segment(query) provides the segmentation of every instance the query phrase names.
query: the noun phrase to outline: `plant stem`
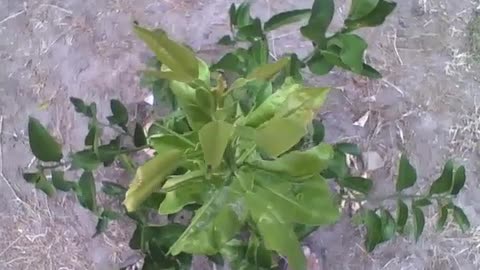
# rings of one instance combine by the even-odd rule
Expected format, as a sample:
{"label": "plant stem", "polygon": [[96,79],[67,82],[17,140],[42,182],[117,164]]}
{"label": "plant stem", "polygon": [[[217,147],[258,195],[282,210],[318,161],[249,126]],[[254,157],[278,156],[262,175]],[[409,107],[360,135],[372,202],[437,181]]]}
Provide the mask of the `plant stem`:
{"label": "plant stem", "polygon": [[123,168],[128,171],[129,174],[134,175],[136,172],[136,170],[130,157],[129,157],[125,154],[121,154],[118,159]]}
{"label": "plant stem", "polygon": [[159,128],[163,131],[170,134],[171,135],[175,136],[184,142],[188,144],[193,147],[197,146],[191,141],[186,138],[180,134],[164,126],[157,123],[153,123],[153,125]]}
{"label": "plant stem", "polygon": [[39,170],[48,170],[55,169],[61,167],[66,166],[69,164],[62,162],[58,162],[57,164],[51,165],[44,165],[38,164],[37,167]]}
{"label": "plant stem", "polygon": [[448,195],[437,194],[431,195],[423,195],[409,194],[395,193],[393,194],[392,194],[380,197],[374,197],[370,198],[366,197],[362,198],[349,198],[349,200],[357,202],[361,202],[366,201],[371,203],[376,204],[386,201],[402,199],[402,200],[415,199],[420,199],[424,198],[429,199],[438,199],[449,198],[452,196]]}

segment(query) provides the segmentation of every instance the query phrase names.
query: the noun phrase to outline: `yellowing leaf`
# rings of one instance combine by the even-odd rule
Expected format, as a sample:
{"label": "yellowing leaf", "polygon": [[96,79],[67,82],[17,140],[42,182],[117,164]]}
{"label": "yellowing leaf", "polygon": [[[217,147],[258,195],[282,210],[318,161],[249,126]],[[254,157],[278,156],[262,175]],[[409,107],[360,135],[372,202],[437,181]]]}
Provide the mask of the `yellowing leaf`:
{"label": "yellowing leaf", "polygon": [[161,188],[165,181],[166,176],[172,173],[182,163],[182,153],[177,150],[172,150],[156,156],[138,168],[134,179],[127,190],[125,199],[123,203],[127,209],[128,212],[134,211],[154,192],[158,189]]}
{"label": "yellowing leaf", "polygon": [[329,164],[329,160],[333,157],[333,148],[327,144],[321,144],[306,151],[293,151],[286,154],[277,159],[269,161],[267,160],[260,160],[255,163],[255,165],[263,168],[269,171],[274,171],[280,173],[284,173],[296,177],[301,177],[316,174],[327,168]]}
{"label": "yellowing leaf", "polygon": [[257,131],[255,140],[259,148],[266,152],[269,156],[276,157],[285,152],[298,143],[307,132],[306,126],[305,122],[300,122],[296,119],[291,117],[289,118],[275,118],[267,122],[258,129]]}
{"label": "yellowing leaf", "polygon": [[138,26],[134,26],[134,31],[147,45],[155,54],[158,60],[164,64],[174,73],[185,78],[181,81],[190,81],[198,78],[199,74],[199,63],[193,52],[186,47],[175,42],[168,38],[165,32],[157,30],[158,31],[151,31]]}
{"label": "yellowing leaf", "polygon": [[211,166],[215,168],[219,166],[221,162],[226,148],[229,141],[233,134],[234,130],[233,125],[223,121],[214,121],[205,125],[199,132],[199,139],[204,153],[204,157],[206,164]]}
{"label": "yellowing leaf", "polygon": [[247,76],[247,79],[251,79],[268,80],[272,79],[273,77],[289,64],[290,60],[290,58],[286,57],[276,61],[278,62],[270,63],[266,64],[255,69]]}

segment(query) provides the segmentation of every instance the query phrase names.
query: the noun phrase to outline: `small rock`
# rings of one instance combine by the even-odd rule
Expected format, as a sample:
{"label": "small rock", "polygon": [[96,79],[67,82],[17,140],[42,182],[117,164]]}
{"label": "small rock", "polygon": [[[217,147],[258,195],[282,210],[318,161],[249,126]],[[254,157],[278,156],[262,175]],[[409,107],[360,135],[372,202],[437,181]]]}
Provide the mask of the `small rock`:
{"label": "small rock", "polygon": [[383,167],[385,163],[383,159],[377,152],[373,151],[369,151],[362,154],[363,159],[366,164],[367,170],[368,171],[373,171],[379,169]]}

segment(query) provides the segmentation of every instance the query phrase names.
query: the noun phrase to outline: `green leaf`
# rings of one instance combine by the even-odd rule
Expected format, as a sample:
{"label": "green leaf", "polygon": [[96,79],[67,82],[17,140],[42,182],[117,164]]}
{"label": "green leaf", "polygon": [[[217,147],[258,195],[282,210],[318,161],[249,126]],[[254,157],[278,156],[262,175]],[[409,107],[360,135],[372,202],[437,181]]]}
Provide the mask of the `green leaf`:
{"label": "green leaf", "polygon": [[50,197],[54,196],[56,192],[54,187],[51,182],[48,181],[43,173],[39,173],[39,177],[40,176],[35,184],[35,188],[40,190],[45,193],[48,197]]}
{"label": "green leaf", "polygon": [[308,24],[300,29],[303,36],[315,42],[318,46],[323,47],[326,39],[325,35],[330,24],[333,18],[335,8],[333,0],[315,0],[312,7],[311,14]]}
{"label": "green leaf", "polygon": [[130,185],[125,197],[123,204],[125,205],[128,212],[135,211],[152,193],[163,185],[166,177],[176,170],[180,165],[182,161],[182,153],[176,150],[173,150],[154,157],[138,168],[134,178]]}
{"label": "green leaf", "polygon": [[328,47],[332,44],[341,48],[339,55],[342,62],[351,70],[356,73],[361,73],[363,69],[363,57],[368,45],[360,36],[353,34],[341,34],[337,35],[328,41]]}
{"label": "green leaf", "polygon": [[94,177],[91,171],[84,171],[81,176],[78,182],[77,197],[81,205],[86,208],[92,211],[92,212],[96,212],[97,208],[96,197],[96,190]]}
{"label": "green leaf", "polygon": [[92,125],[89,130],[89,131],[86,136],[84,142],[85,146],[93,146],[95,142],[96,139],[98,139],[97,132],[98,132],[98,128],[96,125]]}
{"label": "green leaf", "polygon": [[71,157],[72,161],[72,164],[74,168],[83,169],[88,171],[92,171],[98,168],[98,167],[101,163],[94,151],[90,149],[85,150],[74,153]]}
{"label": "green leaf", "polygon": [[76,187],[76,183],[74,182],[65,180],[63,171],[52,171],[52,183],[55,188],[62,191],[67,192],[75,188]]}
{"label": "green leaf", "polygon": [[302,9],[300,10],[292,10],[280,13],[273,16],[264,24],[264,31],[267,32],[277,29],[285,25],[301,21],[307,18],[311,15],[311,9]]}
{"label": "green leaf", "polygon": [[88,117],[94,117],[95,113],[96,115],[96,110],[92,112],[92,108],[90,106],[94,105],[94,102],[92,105],[88,106],[87,106],[83,100],[75,97],[70,97],[70,101],[73,105],[77,113],[80,113]]}
{"label": "green leaf", "polygon": [[318,51],[308,60],[307,65],[308,67],[311,72],[317,75],[325,75],[329,73],[334,67],[334,65],[325,58],[320,51]]}
{"label": "green leaf", "polygon": [[141,124],[140,123],[136,123],[135,127],[134,136],[133,141],[134,139],[134,145],[137,147],[141,147],[146,145],[147,143],[145,132]]}
{"label": "green leaf", "polygon": [[[364,27],[372,27],[380,25],[384,23],[386,18],[395,8],[397,4],[393,2],[386,0],[379,0],[375,8],[367,15],[357,19],[348,17],[345,22],[346,31],[352,31],[359,28]],[[374,1],[372,0],[362,0],[365,1]]]}
{"label": "green leaf", "polygon": [[397,178],[396,187],[396,191],[399,192],[414,185],[417,179],[417,176],[416,171],[413,167],[409,162],[407,158],[403,153],[400,160],[399,171],[399,173]]}
{"label": "green leaf", "polygon": [[213,113],[216,109],[215,99],[212,91],[206,89],[200,88],[198,89],[197,89],[195,94],[198,106],[204,110],[207,114],[213,114]]}
{"label": "green leaf", "polygon": [[211,70],[218,70],[231,71],[239,74],[243,74],[245,71],[245,65],[243,61],[239,56],[234,53],[227,53],[216,63],[211,66]]}
{"label": "green leaf", "polygon": [[279,173],[284,173],[294,177],[302,177],[317,174],[328,167],[329,160],[333,157],[333,150],[331,146],[327,144],[320,144],[305,151],[292,151],[274,160],[259,160],[254,163],[257,166],[266,170]]}
{"label": "green leaf", "polygon": [[183,209],[187,205],[195,203],[203,203],[206,194],[209,189],[208,185],[205,184],[204,173],[203,171],[192,171],[180,176],[175,176],[167,180],[162,189],[168,190],[173,189],[172,191],[167,192],[165,198],[160,205],[158,211],[160,214],[165,215],[176,213]]}
{"label": "green leaf", "polygon": [[235,24],[236,26],[236,13],[237,15],[236,9],[236,5],[233,3],[232,3],[229,9],[229,15],[230,23],[230,27],[234,26]]}
{"label": "green leaf", "polygon": [[34,172],[36,173],[23,173],[23,178],[29,183],[30,183],[34,184],[38,182],[42,176],[43,175],[39,172]]}
{"label": "green leaf", "polygon": [[372,79],[378,79],[382,78],[382,75],[375,69],[369,65],[364,63],[362,71],[361,70],[360,75],[362,75],[368,77]]}
{"label": "green leaf", "polygon": [[99,146],[97,150],[97,156],[100,161],[103,162],[105,167],[109,166],[114,162],[117,157],[117,156],[122,154],[122,151],[120,147],[120,139],[118,136],[117,138],[113,140],[108,144]]}
{"label": "green leaf", "polygon": [[423,212],[420,208],[414,207],[413,206],[412,212],[413,210],[414,220],[414,235],[415,241],[419,241],[418,240],[422,233],[424,229],[425,222],[425,218]]}
{"label": "green leaf", "polygon": [[266,152],[269,156],[276,157],[285,152],[294,146],[304,137],[307,132],[307,130],[304,124],[292,118],[273,118],[260,127],[257,131],[255,140],[259,148]]}
{"label": "green leaf", "polygon": [[396,223],[389,211],[385,210],[381,211],[382,231],[382,242],[387,241],[391,239],[395,236],[396,228]]}
{"label": "green leaf", "polygon": [[397,202],[397,230],[399,233],[403,233],[403,230],[407,222],[408,216],[408,207],[404,202],[399,199]]}
{"label": "green leaf", "polygon": [[101,234],[107,230],[109,222],[112,220],[115,220],[120,218],[120,213],[115,212],[110,210],[103,210],[97,222],[96,227],[96,231],[93,237],[95,237]]}
{"label": "green leaf", "polygon": [[189,124],[193,130],[197,130],[201,128],[206,124],[211,121],[211,116],[207,114],[197,105],[196,96],[196,90],[187,84],[175,81],[170,83],[170,87],[176,98],[180,108],[182,109],[186,116]]}
{"label": "green leaf", "polygon": [[287,56],[273,63],[269,63],[262,66],[258,67],[251,72],[247,77],[247,79],[269,80],[271,79],[289,64],[290,60]]}
{"label": "green leaf", "polygon": [[382,221],[380,217],[373,211],[372,210],[368,210],[365,215],[364,220],[367,231],[367,233],[365,239],[365,247],[367,251],[368,252],[372,252],[378,244],[380,244],[383,240]]}
{"label": "green leaf", "polygon": [[217,43],[221,45],[229,46],[230,45],[234,45],[235,43],[235,42],[231,37],[230,35],[226,35],[222,37]]}
{"label": "green leaf", "polygon": [[453,174],[454,166],[452,161],[448,160],[445,165],[441,175],[431,186],[430,189],[430,194],[438,194],[450,192],[452,188],[453,184]]}
{"label": "green leaf", "polygon": [[247,203],[260,234],[265,245],[266,249],[275,251],[287,257],[290,267],[295,270],[302,270],[306,269],[306,261],[299,242],[293,229],[293,225],[283,220],[268,208],[272,203],[266,204],[259,195],[252,193],[247,193],[246,198]]}
{"label": "green leaf", "polygon": [[372,180],[360,177],[347,177],[345,178],[341,178],[337,179],[337,181],[340,186],[354,190],[364,194],[368,194],[371,190],[373,186],[373,184]]}
{"label": "green leaf", "polygon": [[204,153],[204,157],[206,164],[214,168],[218,167],[222,160],[225,150],[230,139],[233,135],[234,129],[233,125],[223,121],[214,121],[205,125],[199,132],[199,139]]}
{"label": "green leaf", "polygon": [[110,124],[115,125],[125,126],[128,122],[128,112],[126,108],[119,100],[113,99],[110,102],[110,107],[113,115],[108,117],[107,118]]}
{"label": "green leaf", "polygon": [[199,62],[194,54],[190,49],[175,42],[168,38],[165,32],[160,30],[152,31],[146,29],[135,25],[134,30],[138,37],[144,41],[149,48],[153,51],[160,62],[165,65],[174,73],[183,77],[185,81],[192,81],[199,78]]}
{"label": "green leaf", "polygon": [[323,175],[328,178],[342,178],[346,177],[349,173],[349,169],[346,162],[346,155],[342,152],[338,151],[334,151],[334,155],[333,157],[330,161],[328,169]]}
{"label": "green leaf", "polygon": [[32,152],[39,160],[48,162],[49,161],[60,161],[63,157],[61,148],[57,141],[51,136],[46,128],[35,118],[29,116],[28,128],[28,132],[30,147]]}
{"label": "green leaf", "polygon": [[238,39],[242,40],[246,40],[253,41],[257,39],[260,39],[264,37],[264,33],[263,33],[261,20],[259,18],[255,18],[250,24],[242,26],[238,29],[237,36]]}
{"label": "green leaf", "polygon": [[250,15],[250,3],[246,1],[241,4],[240,4],[236,10],[235,19],[235,21],[234,25],[238,27],[240,27],[251,24],[252,20],[253,20]]}
{"label": "green leaf", "polygon": [[295,81],[300,82],[304,81],[303,80],[303,77],[301,73],[301,69],[305,67],[305,63],[301,60],[298,58],[297,54],[294,53],[290,55],[290,64],[286,76],[292,77]]}
{"label": "green leaf", "polygon": [[167,152],[171,150],[178,150],[184,152],[195,147],[195,144],[191,141],[198,142],[198,137],[197,133],[189,133],[191,134],[175,135],[166,135],[162,134],[153,136],[149,138],[149,144],[154,148],[156,152],[160,154],[164,152]]}
{"label": "green leaf", "polygon": [[249,262],[261,268],[270,269],[272,264],[272,252],[268,251],[258,237],[254,235],[250,235],[249,242],[248,240],[248,245],[245,256]]}
{"label": "green leaf", "polygon": [[102,192],[110,196],[124,198],[125,194],[127,190],[126,188],[116,183],[107,181],[103,181],[102,184]]}
{"label": "green leaf", "polygon": [[350,11],[348,17],[348,19],[353,20],[359,19],[364,17],[371,13],[375,8],[379,2],[379,0],[352,0]]}
{"label": "green leaf", "polygon": [[438,231],[443,231],[444,228],[448,217],[448,206],[446,205],[440,208],[440,214],[436,224],[437,224],[436,226]]}
{"label": "green leaf", "polygon": [[218,190],[212,195],[210,200],[204,204],[201,208],[197,210],[189,226],[178,239],[170,248],[169,253],[176,255],[182,252],[197,254],[199,253],[209,255],[213,255],[219,252],[222,247],[237,234],[245,221],[247,212],[243,204],[243,198],[237,193],[233,191],[232,187],[228,186]]}
{"label": "green leaf", "polygon": [[315,119],[314,119],[312,123],[313,127],[313,134],[312,139],[314,144],[319,144],[324,140],[325,134],[325,128],[321,120]]}
{"label": "green leaf", "polygon": [[470,227],[471,226],[467,216],[465,215],[464,211],[460,208],[456,206],[454,206],[453,209],[453,214],[454,220],[459,226],[463,233],[464,232],[465,233]]}
{"label": "green leaf", "polygon": [[248,52],[251,57],[250,61],[249,62],[249,71],[256,67],[267,64],[268,62],[269,57],[268,46],[268,42],[265,40],[255,40],[252,44],[248,50]]}
{"label": "green leaf", "polygon": [[461,166],[455,171],[454,176],[453,185],[450,194],[455,195],[457,195],[461,190],[464,186],[466,180],[465,167],[463,166]]}
{"label": "green leaf", "polygon": [[251,198],[255,198],[257,205],[261,205],[268,208],[270,212],[279,217],[285,222],[312,225],[323,225],[335,223],[339,217],[339,212],[338,207],[332,195],[327,182],[322,176],[313,176],[300,182],[289,182],[290,178],[280,174],[269,174],[265,173],[261,174],[257,172],[255,180],[256,184],[253,191],[249,192]]}
{"label": "green leaf", "polygon": [[346,154],[354,155],[355,156],[359,156],[361,155],[361,151],[358,145],[357,144],[349,143],[338,143],[334,145],[335,149]]}
{"label": "green leaf", "polygon": [[423,199],[414,200],[413,203],[412,207],[423,207],[431,205],[432,203],[429,199],[425,198],[421,198]]}

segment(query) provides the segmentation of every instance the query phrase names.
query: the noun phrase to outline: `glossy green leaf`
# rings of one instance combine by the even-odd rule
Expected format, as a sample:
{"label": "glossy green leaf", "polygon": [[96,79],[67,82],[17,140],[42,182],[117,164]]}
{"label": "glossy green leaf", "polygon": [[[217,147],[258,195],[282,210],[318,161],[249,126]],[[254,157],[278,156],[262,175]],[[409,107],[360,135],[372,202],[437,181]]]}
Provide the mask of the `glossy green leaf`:
{"label": "glossy green leaf", "polygon": [[67,192],[75,188],[76,187],[76,183],[74,182],[65,180],[63,171],[52,171],[52,176],[51,174],[52,179],[52,183],[55,188],[62,191]]}
{"label": "glossy green leaf", "polygon": [[70,97],[70,101],[73,105],[75,109],[75,111],[79,113],[86,114],[87,112],[88,107],[82,99],[74,97]]}
{"label": "glossy green leaf", "polygon": [[448,217],[448,206],[446,205],[440,208],[440,212],[436,225],[437,230],[439,231],[443,231],[444,228]]}
{"label": "glossy green leaf", "polygon": [[140,123],[136,123],[134,132],[134,136],[133,141],[134,139],[134,145],[137,147],[141,147],[146,145],[147,143],[145,132],[141,124]]}
{"label": "glossy green leaf", "polygon": [[414,200],[413,203],[413,207],[423,207],[431,205],[432,203],[429,199],[425,198],[421,198],[423,199]]}
{"label": "glossy green leaf", "polygon": [[423,212],[420,208],[414,207],[413,206],[412,213],[413,211],[414,221],[414,237],[417,242],[419,238],[423,232],[425,223],[425,218]]}
{"label": "glossy green leaf", "polygon": [[243,74],[245,71],[245,65],[243,61],[239,56],[234,53],[227,53],[216,63],[211,66],[211,70],[218,70],[231,71],[239,74]]}
{"label": "glossy green leaf", "polygon": [[283,85],[274,93],[271,95],[263,102],[252,112],[241,121],[239,121],[241,124],[252,127],[257,127],[269,120],[279,111],[289,95],[294,92],[301,88],[301,84],[296,84],[294,81],[287,79]]}
{"label": "glossy green leaf", "polygon": [[371,190],[373,186],[373,184],[372,180],[360,177],[347,177],[345,178],[341,178],[337,179],[338,184],[343,187],[351,189],[364,194],[368,194]]}
{"label": "glossy green leaf", "polygon": [[299,142],[307,132],[305,125],[301,122],[299,123],[296,119],[288,118],[274,118],[267,122],[257,130],[255,140],[259,148],[268,154],[269,156],[276,157],[287,151]]}
{"label": "glossy green leaf", "polygon": [[211,116],[207,114],[197,105],[196,98],[196,90],[187,84],[179,82],[171,82],[170,87],[177,100],[179,107],[182,109],[186,116],[189,124],[192,128],[192,129],[197,130],[201,128],[206,124],[211,121]]}
{"label": "glossy green leaf", "polygon": [[235,17],[235,21],[234,25],[238,27],[240,27],[251,24],[252,20],[253,20],[250,15],[250,3],[247,1],[245,1],[237,7]]}
{"label": "glossy green leaf", "polygon": [[202,171],[193,171],[180,176],[175,176],[167,180],[162,189],[168,190],[172,189],[172,191],[168,191],[158,210],[160,214],[165,215],[176,213],[183,209],[184,206],[195,203],[203,203],[206,194],[209,189],[208,184],[205,183],[204,174]]}
{"label": "glossy green leaf", "polygon": [[235,25],[236,25],[236,13],[237,15],[236,9],[236,5],[233,3],[232,3],[229,9],[229,13],[230,25],[231,27]]}
{"label": "glossy green leaf", "polygon": [[353,20],[359,19],[364,17],[371,13],[375,8],[379,2],[379,0],[352,0],[350,11],[348,17],[348,19]]}
{"label": "glossy green leaf", "polygon": [[94,212],[97,210],[96,195],[96,190],[94,177],[91,171],[84,171],[81,176],[78,182],[77,197],[81,205],[86,208]]}
{"label": "glossy green leaf", "polygon": [[399,192],[414,185],[416,183],[417,177],[416,171],[410,163],[405,155],[402,154],[400,161],[398,177],[397,176],[396,188],[397,192]]}
{"label": "glossy green leaf", "polygon": [[[350,17],[345,20],[345,26],[347,31],[351,31],[363,27],[372,27],[380,25],[384,23],[387,16],[392,13],[395,8],[397,4],[393,2],[386,0],[377,0],[378,3],[374,9],[365,16],[358,18],[350,18]],[[374,1],[372,0],[363,0],[358,2],[367,1]]]}
{"label": "glossy green leaf", "polygon": [[102,184],[102,192],[110,196],[124,198],[127,188],[126,188],[119,184],[112,182],[107,181],[103,181]]}
{"label": "glossy green leaf", "polygon": [[110,102],[110,107],[112,112],[112,116],[107,117],[108,120],[110,124],[115,125],[125,126],[128,122],[128,112],[126,108],[119,100],[113,99]]}
{"label": "glossy green leaf", "polygon": [[96,155],[93,150],[89,149],[81,151],[75,153],[71,156],[72,162],[72,164],[74,168],[83,169],[88,171],[92,171],[96,169],[100,166],[101,162]]}
{"label": "glossy green leaf", "polygon": [[318,119],[314,119],[312,123],[313,131],[312,139],[314,144],[316,145],[321,143],[324,139],[325,135],[325,128],[321,120]]}
{"label": "glossy green leaf", "polygon": [[341,48],[339,55],[342,62],[351,70],[356,73],[361,73],[363,69],[363,57],[368,45],[360,36],[353,34],[341,34],[336,36],[329,40],[328,45],[333,44]]}
{"label": "glossy green leaf", "polygon": [[330,24],[333,18],[335,8],[333,0],[315,0],[313,4],[311,12],[311,16],[306,26],[301,27],[301,31],[302,35],[311,40],[315,42],[318,46],[323,47],[325,43],[325,35]]}
{"label": "glossy green leaf", "polygon": [[257,39],[260,39],[264,37],[264,33],[263,33],[261,20],[259,18],[255,18],[250,24],[242,26],[238,29],[237,34],[237,38],[241,40],[246,40],[253,41]]}
{"label": "glossy green leaf", "polygon": [[168,38],[165,32],[160,30],[152,31],[146,29],[135,25],[134,30],[138,37],[144,41],[147,45],[155,54],[158,60],[165,65],[174,73],[185,78],[184,80],[193,80],[199,78],[199,63],[194,53],[190,49],[175,42]]}
{"label": "glossy green leaf", "polygon": [[253,70],[247,77],[247,79],[269,80],[271,79],[289,64],[290,60],[287,56],[273,63],[269,63],[259,67]]}
{"label": "glossy green leaf", "polygon": [[318,51],[308,60],[307,65],[308,67],[311,72],[317,75],[325,75],[329,73],[334,67],[334,65],[325,58],[320,51]]}
{"label": "glossy green leaf", "polygon": [[382,75],[375,69],[369,65],[364,63],[363,66],[361,73],[360,71],[360,75],[362,75],[368,77],[372,79],[378,79],[382,78]]}
{"label": "glossy green leaf", "polygon": [[382,242],[387,241],[391,239],[395,236],[396,228],[396,223],[390,212],[386,210],[382,210],[381,212],[382,232]]}
{"label": "glossy green leaf", "polygon": [[339,212],[338,207],[331,194],[330,189],[326,180],[320,176],[314,176],[299,182],[289,182],[290,178],[280,174],[261,174],[257,173],[255,181],[256,185],[250,196],[256,198],[257,205],[261,204],[269,209],[269,211],[273,211],[275,215],[280,217],[286,222],[297,223],[311,225],[322,225],[331,224],[337,221],[339,217]]}
{"label": "glossy green leaf", "polygon": [[35,188],[40,190],[45,193],[48,197],[50,197],[54,196],[56,192],[55,188],[51,182],[46,179],[45,175],[41,174],[40,175],[40,176],[35,184]]}
{"label": "glossy green leaf", "polygon": [[234,131],[234,127],[230,124],[226,122],[222,121],[213,121],[204,126],[199,132],[199,140],[202,147],[204,153],[204,157],[206,164],[214,168],[219,166],[223,158],[224,153],[228,143],[232,136]]}
{"label": "glossy green leaf", "polygon": [[408,207],[403,201],[399,200],[397,202],[397,230],[399,233],[403,233],[403,230],[407,222],[408,218]]}
{"label": "glossy green leaf", "polygon": [[254,163],[257,166],[266,170],[279,173],[284,173],[296,177],[302,177],[317,174],[328,167],[329,161],[333,156],[333,150],[331,146],[327,144],[320,144],[305,151],[292,151],[274,160],[259,160]]}
{"label": "glossy green leaf", "polygon": [[117,137],[111,141],[107,144],[98,146],[97,152],[97,156],[99,160],[103,163],[105,167],[110,166],[114,162],[117,157],[118,156],[122,154],[122,150],[120,147],[120,137]]}
{"label": "glossy green leaf", "polygon": [[219,252],[223,245],[233,238],[241,228],[245,221],[247,212],[243,204],[243,198],[233,191],[231,187],[227,186],[216,191],[211,197],[201,208],[197,210],[189,226],[171,247],[169,253],[176,255],[182,252],[197,254],[199,253],[209,255],[213,255]]}
{"label": "glossy green leaf", "polygon": [[35,118],[29,116],[28,127],[28,134],[30,146],[32,152],[39,160],[48,162],[49,161],[60,161],[63,156],[61,147],[55,139],[55,138],[51,136],[46,128]]}
{"label": "glossy green leaf", "polygon": [[454,206],[453,209],[453,216],[454,220],[459,226],[463,233],[464,232],[465,233],[470,227],[471,226],[468,218],[462,209],[456,206]]}
{"label": "glossy green leaf", "polygon": [[461,190],[464,187],[466,179],[465,168],[464,166],[461,166],[455,171],[454,176],[453,185],[450,193],[453,195],[457,195]]}
{"label": "glossy green leaf", "polygon": [[282,255],[287,257],[290,267],[294,270],[302,270],[306,269],[306,261],[299,242],[293,230],[293,225],[283,220],[268,208],[270,204],[265,204],[265,200],[260,197],[262,196],[252,193],[247,193],[246,200],[252,216],[257,226],[259,232],[265,245],[266,249],[276,251]]}
{"label": "glossy green leaf", "polygon": [[365,225],[367,230],[367,233],[365,239],[365,247],[368,253],[374,250],[376,246],[382,242],[383,240],[382,222],[380,217],[373,211],[372,210],[368,210],[365,215],[364,220]]}
{"label": "glossy green leaf", "polygon": [[267,21],[265,22],[264,27],[264,31],[267,32],[277,29],[285,25],[301,21],[308,18],[309,17],[311,13],[311,9],[303,9],[299,10],[292,10],[280,13],[273,16]]}
{"label": "glossy green leaf", "polygon": [[358,145],[357,144],[349,143],[338,143],[333,147],[339,151],[343,152],[343,153],[352,155],[356,156],[360,156],[361,155],[361,151]]}
{"label": "glossy green leaf", "polygon": [[249,68],[249,71],[258,66],[264,65],[268,63],[269,57],[268,45],[268,41],[264,40],[255,40],[252,44],[248,50],[249,55],[251,56]]}
{"label": "glossy green leaf", "polygon": [[454,167],[453,163],[450,159],[449,161],[447,161],[444,167],[441,175],[437,180],[433,182],[430,188],[430,194],[438,194],[450,192],[452,188],[453,184],[453,177],[454,177],[453,173]]}
{"label": "glossy green leaf", "polygon": [[346,155],[342,152],[338,151],[334,151],[334,155],[332,159],[330,160],[328,169],[323,175],[328,178],[342,178],[346,177],[349,173],[349,169],[347,164],[346,161]]}
{"label": "glossy green leaf", "polygon": [[128,212],[135,211],[153,192],[164,184],[166,177],[178,168],[182,161],[182,153],[176,150],[173,150],[154,157],[138,168],[134,178],[129,187],[123,203],[126,207]]}

